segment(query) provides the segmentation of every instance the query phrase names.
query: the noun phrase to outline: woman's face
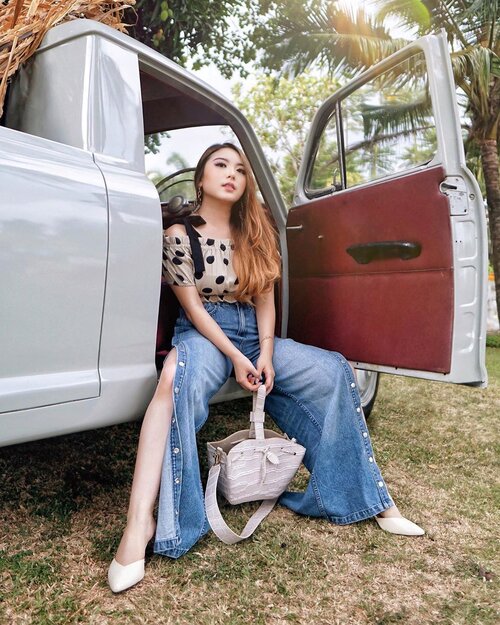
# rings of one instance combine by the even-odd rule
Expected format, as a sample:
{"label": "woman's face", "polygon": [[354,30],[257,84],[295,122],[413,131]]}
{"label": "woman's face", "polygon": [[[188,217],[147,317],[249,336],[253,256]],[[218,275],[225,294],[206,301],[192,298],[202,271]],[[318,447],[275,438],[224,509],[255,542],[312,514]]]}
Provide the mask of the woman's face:
{"label": "woman's face", "polygon": [[211,198],[224,201],[233,204],[241,198],[245,190],[247,182],[246,177],[246,170],[241,158],[237,152],[230,148],[222,148],[209,156],[204,168],[201,183],[204,198]]}

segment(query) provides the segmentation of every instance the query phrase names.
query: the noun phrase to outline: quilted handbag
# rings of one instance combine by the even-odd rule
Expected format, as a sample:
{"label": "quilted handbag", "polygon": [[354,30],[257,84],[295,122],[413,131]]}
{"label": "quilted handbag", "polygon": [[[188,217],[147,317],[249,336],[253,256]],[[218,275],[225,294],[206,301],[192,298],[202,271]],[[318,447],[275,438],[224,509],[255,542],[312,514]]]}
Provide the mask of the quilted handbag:
{"label": "quilted handbag", "polygon": [[[250,429],[236,432],[222,440],[207,443],[208,462],[210,467],[205,496],[205,502],[207,517],[212,529],[219,539],[228,544],[233,544],[251,536],[260,523],[271,511],[299,468],[306,450],[292,438],[264,428],[264,407],[266,390],[263,384],[253,396],[253,409],[250,415]],[[246,502],[263,500],[262,504],[249,520],[240,536],[232,531],[224,521],[217,502],[217,490],[221,493],[230,504],[234,505]]]}

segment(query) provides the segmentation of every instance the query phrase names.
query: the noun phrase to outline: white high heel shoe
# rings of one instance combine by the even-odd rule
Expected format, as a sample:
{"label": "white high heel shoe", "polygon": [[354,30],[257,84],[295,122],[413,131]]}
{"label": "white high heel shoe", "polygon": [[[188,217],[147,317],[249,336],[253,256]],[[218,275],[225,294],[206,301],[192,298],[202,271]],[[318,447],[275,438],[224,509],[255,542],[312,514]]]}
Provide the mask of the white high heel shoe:
{"label": "white high heel shoe", "polygon": [[108,570],[108,583],[111,589],[115,593],[119,593],[133,586],[139,582],[144,578],[145,558],[126,565],[122,565],[113,558]]}
{"label": "white high heel shoe", "polygon": [[390,533],[395,534],[409,536],[417,536],[424,535],[425,531],[416,524],[403,517],[384,517],[374,516],[375,520],[381,529]]}

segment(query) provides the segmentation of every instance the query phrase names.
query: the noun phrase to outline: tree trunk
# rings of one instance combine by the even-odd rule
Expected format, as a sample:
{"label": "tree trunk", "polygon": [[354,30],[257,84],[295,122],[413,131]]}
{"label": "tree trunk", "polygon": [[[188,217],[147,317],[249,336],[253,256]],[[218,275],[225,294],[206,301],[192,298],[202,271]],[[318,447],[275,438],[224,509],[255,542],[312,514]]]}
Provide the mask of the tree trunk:
{"label": "tree trunk", "polygon": [[480,142],[481,155],[486,191],[488,210],[492,255],[492,262],[495,278],[497,310],[500,312],[500,180],[499,169],[498,146],[496,139],[485,139]]}

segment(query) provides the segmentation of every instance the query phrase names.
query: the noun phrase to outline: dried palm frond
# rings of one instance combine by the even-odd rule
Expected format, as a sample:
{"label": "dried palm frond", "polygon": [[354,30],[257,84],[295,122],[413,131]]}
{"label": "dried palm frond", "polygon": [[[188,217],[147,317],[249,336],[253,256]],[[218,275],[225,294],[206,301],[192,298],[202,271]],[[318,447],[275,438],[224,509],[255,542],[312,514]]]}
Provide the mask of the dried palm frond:
{"label": "dried palm frond", "polygon": [[47,31],[56,24],[73,19],[86,18],[96,20],[124,32],[127,25],[122,22],[122,14],[125,9],[135,4],[135,0],[118,0],[110,2],[103,2],[99,0],[31,0],[5,0],[0,6],[0,117],[3,111],[3,104],[7,87],[7,81],[17,70],[37,49]]}

